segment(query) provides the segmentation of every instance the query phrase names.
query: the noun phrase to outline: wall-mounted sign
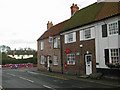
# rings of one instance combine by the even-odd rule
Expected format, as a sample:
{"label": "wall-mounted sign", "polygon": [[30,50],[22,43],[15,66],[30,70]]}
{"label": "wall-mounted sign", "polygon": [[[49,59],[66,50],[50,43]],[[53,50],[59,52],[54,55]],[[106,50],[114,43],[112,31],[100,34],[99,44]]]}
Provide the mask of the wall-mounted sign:
{"label": "wall-mounted sign", "polygon": [[80,55],[80,53],[78,52],[76,52],[76,55]]}
{"label": "wall-mounted sign", "polygon": [[49,38],[49,42],[53,42],[53,37],[50,36]]}
{"label": "wall-mounted sign", "polygon": [[71,51],[70,49],[66,49],[65,51],[67,54],[72,52]]}

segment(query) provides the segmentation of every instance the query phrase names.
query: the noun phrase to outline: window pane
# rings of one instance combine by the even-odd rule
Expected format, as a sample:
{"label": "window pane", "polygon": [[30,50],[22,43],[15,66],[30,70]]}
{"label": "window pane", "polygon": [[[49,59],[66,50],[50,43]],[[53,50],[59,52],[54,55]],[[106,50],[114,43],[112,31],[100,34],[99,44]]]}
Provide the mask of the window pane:
{"label": "window pane", "polygon": [[114,62],[114,64],[119,62],[118,57],[119,59],[119,50],[117,49],[111,49],[111,60],[113,64]]}
{"label": "window pane", "polygon": [[115,34],[119,33],[118,32],[118,26],[117,22],[115,23],[109,24],[109,33],[110,35]]}
{"label": "window pane", "polygon": [[76,64],[75,63],[75,55],[73,54],[67,54],[67,64],[72,65]]}

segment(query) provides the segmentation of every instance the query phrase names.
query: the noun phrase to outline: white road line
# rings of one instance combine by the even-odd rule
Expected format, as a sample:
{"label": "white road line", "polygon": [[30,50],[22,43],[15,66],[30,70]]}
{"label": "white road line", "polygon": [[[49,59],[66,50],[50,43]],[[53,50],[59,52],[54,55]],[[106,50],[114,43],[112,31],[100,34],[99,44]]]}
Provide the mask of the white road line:
{"label": "white road line", "polygon": [[53,88],[46,85],[42,85],[46,88],[52,89]]}
{"label": "white road line", "polygon": [[16,76],[16,75],[8,73],[7,74],[12,76]]}
{"label": "white road line", "polygon": [[43,87],[54,90],[57,90],[49,86],[45,85],[43,85]]}
{"label": "white road line", "polygon": [[26,80],[33,83],[35,81],[33,81],[29,79],[27,79],[23,77],[18,77],[24,80]]}

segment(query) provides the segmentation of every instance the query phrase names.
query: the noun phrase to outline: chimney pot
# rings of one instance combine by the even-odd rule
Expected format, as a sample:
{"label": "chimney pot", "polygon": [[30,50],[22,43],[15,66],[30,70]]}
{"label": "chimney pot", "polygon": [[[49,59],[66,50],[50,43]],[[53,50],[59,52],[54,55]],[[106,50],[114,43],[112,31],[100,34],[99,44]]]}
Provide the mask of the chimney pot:
{"label": "chimney pot", "polygon": [[73,16],[75,12],[79,10],[79,7],[77,6],[78,5],[73,3],[71,7],[71,16]]}
{"label": "chimney pot", "polygon": [[47,24],[47,29],[50,29],[53,25],[52,21],[50,22],[49,20]]}

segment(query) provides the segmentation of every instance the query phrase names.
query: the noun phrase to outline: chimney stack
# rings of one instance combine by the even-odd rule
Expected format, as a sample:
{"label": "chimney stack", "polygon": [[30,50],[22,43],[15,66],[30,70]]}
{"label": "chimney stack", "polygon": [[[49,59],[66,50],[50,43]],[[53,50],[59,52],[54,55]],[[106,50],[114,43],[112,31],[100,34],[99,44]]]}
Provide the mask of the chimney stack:
{"label": "chimney stack", "polygon": [[75,12],[79,10],[79,7],[77,6],[78,5],[73,3],[71,7],[70,6],[71,10],[71,15],[72,17],[75,13]]}
{"label": "chimney stack", "polygon": [[47,29],[51,28],[53,25],[52,21],[50,22],[49,20],[47,24]]}

